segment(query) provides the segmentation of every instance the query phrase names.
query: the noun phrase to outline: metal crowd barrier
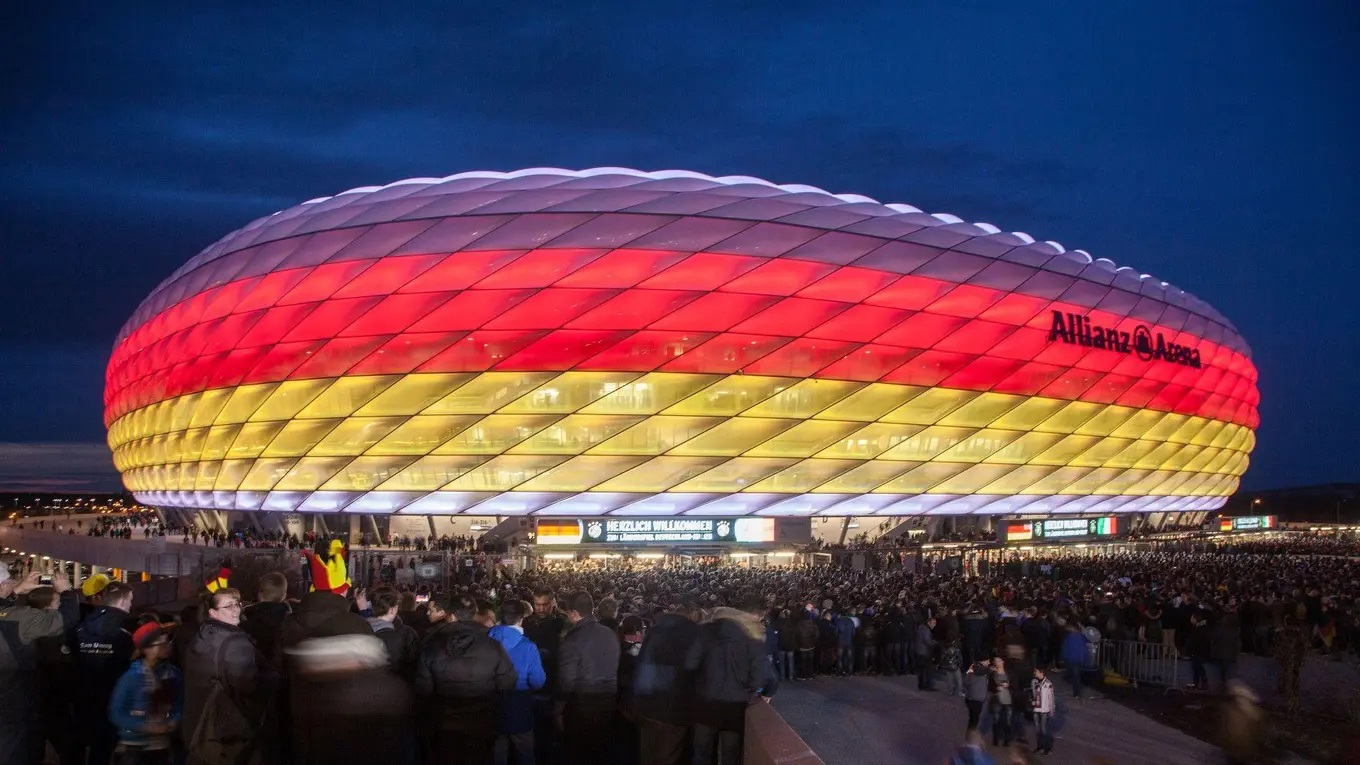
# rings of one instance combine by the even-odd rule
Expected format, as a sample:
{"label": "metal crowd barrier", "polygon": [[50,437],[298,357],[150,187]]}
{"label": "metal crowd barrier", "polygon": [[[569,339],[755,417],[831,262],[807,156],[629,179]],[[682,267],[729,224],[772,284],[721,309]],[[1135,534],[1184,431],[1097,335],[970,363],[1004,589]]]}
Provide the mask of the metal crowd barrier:
{"label": "metal crowd barrier", "polygon": [[1179,688],[1177,680],[1178,670],[1178,656],[1174,646],[1148,642],[1101,640],[1097,647],[1099,668],[1108,680],[1118,682],[1121,678],[1136,687],[1140,683],[1163,687],[1170,690]]}

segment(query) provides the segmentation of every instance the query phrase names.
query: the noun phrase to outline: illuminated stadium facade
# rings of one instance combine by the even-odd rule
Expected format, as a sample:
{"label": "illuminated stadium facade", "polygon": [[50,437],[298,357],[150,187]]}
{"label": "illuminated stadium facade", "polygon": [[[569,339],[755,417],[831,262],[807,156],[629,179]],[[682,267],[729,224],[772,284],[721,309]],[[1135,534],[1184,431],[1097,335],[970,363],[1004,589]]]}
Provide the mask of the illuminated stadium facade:
{"label": "illuminated stadium facade", "polygon": [[1253,446],[1259,395],[1249,349],[1228,321],[1206,304],[1167,283],[1051,242],[905,206],[748,178],[607,168],[579,172],[543,169],[410,180],[314,200],[251,223],[207,248],[159,285],[121,330],[108,367],[104,414],[116,465],[139,500],[155,506],[228,510],[504,516],[910,516],[1203,511],[1220,507],[1236,488]]}

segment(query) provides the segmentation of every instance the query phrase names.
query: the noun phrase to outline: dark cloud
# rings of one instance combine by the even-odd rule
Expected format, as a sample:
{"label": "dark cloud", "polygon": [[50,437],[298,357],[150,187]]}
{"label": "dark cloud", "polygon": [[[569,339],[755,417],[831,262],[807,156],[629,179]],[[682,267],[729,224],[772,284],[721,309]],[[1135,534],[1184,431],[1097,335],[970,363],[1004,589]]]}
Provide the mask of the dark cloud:
{"label": "dark cloud", "polygon": [[103,443],[0,443],[0,491],[120,491],[122,487],[117,473],[113,467],[107,446]]}
{"label": "dark cloud", "polygon": [[1345,245],[1357,238],[1354,210],[1360,199],[1360,118],[1349,90],[1360,67],[1360,16],[1349,5],[1259,6],[1228,15],[1210,6],[1176,6],[1154,14],[1129,6],[1075,3],[971,9],[880,2],[846,6],[798,1],[779,3],[445,4],[403,14],[388,6],[197,6],[149,13],[122,5],[12,4],[0,25],[0,146],[0,306],[0,440],[19,441],[99,440],[101,369],[114,333],[144,295],[192,254],[256,216],[352,187],[467,170],[611,165],[749,175],[861,194],[1018,230],[1155,274],[1208,300],[1236,323],[1253,347],[1263,376],[1263,426],[1248,485],[1308,483],[1354,478],[1356,411],[1348,402],[1349,381],[1360,377],[1359,308],[1351,295],[1360,267]]}

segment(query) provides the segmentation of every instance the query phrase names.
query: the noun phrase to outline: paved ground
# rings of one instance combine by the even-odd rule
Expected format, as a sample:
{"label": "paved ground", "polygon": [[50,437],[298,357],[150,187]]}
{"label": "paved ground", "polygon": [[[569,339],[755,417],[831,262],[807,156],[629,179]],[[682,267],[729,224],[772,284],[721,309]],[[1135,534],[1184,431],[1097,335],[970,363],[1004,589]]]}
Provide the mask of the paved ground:
{"label": "paved ground", "polygon": [[[942,690],[927,694],[916,690],[914,676],[899,678],[860,677],[850,678],[821,678],[782,685],[774,701],[774,707],[828,765],[935,765],[946,762],[962,741],[968,715],[960,698],[948,698]],[[1077,702],[1061,694],[1055,725],[1056,741],[1054,754],[1040,761],[1057,765],[1071,765],[1108,762],[1124,765],[1175,765],[1212,762],[1219,756],[1213,746],[1146,718],[1087,689],[1092,695]],[[1001,749],[989,750],[1002,763]],[[991,729],[983,722],[984,734]]]}

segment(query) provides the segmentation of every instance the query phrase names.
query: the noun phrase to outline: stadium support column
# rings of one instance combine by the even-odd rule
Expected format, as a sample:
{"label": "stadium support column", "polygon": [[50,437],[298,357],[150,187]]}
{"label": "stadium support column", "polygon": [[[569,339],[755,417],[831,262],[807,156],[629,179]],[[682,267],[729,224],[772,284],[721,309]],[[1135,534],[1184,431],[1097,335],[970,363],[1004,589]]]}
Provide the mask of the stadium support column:
{"label": "stadium support column", "polygon": [[438,536],[435,521],[433,516],[427,515],[425,517],[429,526],[430,532],[432,538],[437,538]]}
{"label": "stadium support column", "polygon": [[851,516],[846,516],[842,521],[842,525],[839,537],[838,544],[844,545],[847,538],[851,520]]}
{"label": "stadium support column", "polygon": [[355,513],[349,515],[348,542],[349,546],[354,546],[361,539],[362,531],[362,519],[359,514]]}
{"label": "stadium support column", "polygon": [[366,513],[365,518],[369,521],[375,544],[381,544],[383,537],[377,524],[375,515]]}

